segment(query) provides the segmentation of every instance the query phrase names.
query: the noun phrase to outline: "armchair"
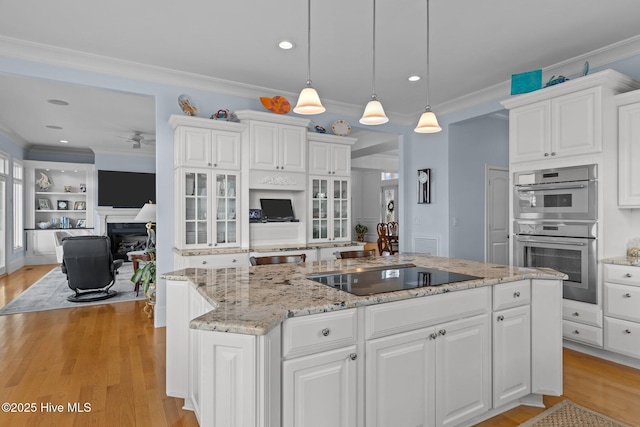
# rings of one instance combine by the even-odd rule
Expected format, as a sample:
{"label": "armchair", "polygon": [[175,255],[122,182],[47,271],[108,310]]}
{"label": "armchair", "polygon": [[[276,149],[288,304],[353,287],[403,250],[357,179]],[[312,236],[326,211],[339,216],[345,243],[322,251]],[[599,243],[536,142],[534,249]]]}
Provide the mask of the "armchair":
{"label": "armchair", "polygon": [[108,236],[74,236],[62,238],[63,256],[61,271],[66,274],[69,286],[75,293],[66,299],[72,302],[79,302],[96,301],[110,298],[115,296],[117,292],[110,289],[115,282],[116,271],[123,265],[123,260],[114,260],[110,248],[110,241]]}

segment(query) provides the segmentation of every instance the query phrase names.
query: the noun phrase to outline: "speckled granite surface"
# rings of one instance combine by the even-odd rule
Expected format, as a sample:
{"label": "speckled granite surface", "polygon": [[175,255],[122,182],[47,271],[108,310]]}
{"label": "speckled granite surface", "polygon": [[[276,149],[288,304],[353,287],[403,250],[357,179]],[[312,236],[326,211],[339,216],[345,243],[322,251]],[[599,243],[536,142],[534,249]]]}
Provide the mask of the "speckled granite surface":
{"label": "speckled granite surface", "polygon": [[[164,274],[167,280],[188,280],[216,309],[191,321],[191,328],[206,330],[258,335],[266,333],[285,319],[291,317],[319,313],[468,289],[524,279],[538,278],[563,279],[565,275],[549,269],[534,269],[488,264],[465,260],[410,254],[404,254],[363,260],[353,259],[221,269],[208,269],[190,268]],[[366,296],[358,296],[306,279],[309,274],[362,267],[372,267],[405,263],[481,277],[481,279],[432,287],[419,288]]]}
{"label": "speckled granite surface", "polygon": [[174,247],[174,252],[180,255],[185,256],[210,255],[236,253],[261,252],[289,251],[294,250],[304,250],[328,248],[336,248],[354,246],[363,246],[364,242],[335,242],[331,243],[323,243],[299,245],[258,246],[245,249],[239,248],[216,248],[188,249],[182,250]]}
{"label": "speckled granite surface", "polygon": [[620,257],[615,257],[603,259],[600,262],[604,264],[612,264],[632,266],[640,266],[640,257],[632,257],[622,256]]}

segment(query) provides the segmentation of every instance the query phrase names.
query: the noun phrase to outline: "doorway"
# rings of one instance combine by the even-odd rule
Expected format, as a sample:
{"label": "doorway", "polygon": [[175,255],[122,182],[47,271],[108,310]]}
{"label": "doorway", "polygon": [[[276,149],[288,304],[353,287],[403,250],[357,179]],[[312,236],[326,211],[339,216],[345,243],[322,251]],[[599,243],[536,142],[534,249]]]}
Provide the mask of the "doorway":
{"label": "doorway", "polygon": [[508,168],[498,166],[486,165],[485,170],[485,191],[486,197],[485,216],[486,220],[485,239],[486,243],[485,258],[485,262],[505,265],[509,265],[509,224],[508,220],[509,216],[508,202],[509,198],[509,175]]}
{"label": "doorway", "polygon": [[383,185],[381,188],[381,222],[398,222],[399,215],[398,212],[399,203],[398,198],[398,184],[387,186]]}

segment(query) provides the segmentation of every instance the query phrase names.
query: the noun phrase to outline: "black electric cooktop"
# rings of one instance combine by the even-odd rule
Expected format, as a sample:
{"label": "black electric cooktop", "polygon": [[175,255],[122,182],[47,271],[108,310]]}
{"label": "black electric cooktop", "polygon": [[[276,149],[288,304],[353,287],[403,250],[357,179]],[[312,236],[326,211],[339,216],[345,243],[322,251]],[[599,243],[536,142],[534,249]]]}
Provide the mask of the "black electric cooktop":
{"label": "black electric cooktop", "polygon": [[313,275],[307,277],[308,279],[360,296],[424,287],[435,286],[464,281],[479,279],[479,277],[456,273],[430,268],[416,267],[413,263],[393,266],[385,266],[347,271],[339,271]]}

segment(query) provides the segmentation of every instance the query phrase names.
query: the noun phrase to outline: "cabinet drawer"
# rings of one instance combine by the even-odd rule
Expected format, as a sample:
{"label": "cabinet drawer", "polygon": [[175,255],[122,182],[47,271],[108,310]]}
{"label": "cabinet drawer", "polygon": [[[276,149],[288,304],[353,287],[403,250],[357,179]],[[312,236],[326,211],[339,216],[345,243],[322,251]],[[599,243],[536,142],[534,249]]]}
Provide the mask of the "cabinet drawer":
{"label": "cabinet drawer", "polygon": [[176,262],[176,268],[225,268],[244,267],[249,265],[248,257],[248,253],[233,253],[231,254],[199,255],[191,256],[185,256],[179,257],[179,262]]}
{"label": "cabinet drawer", "polygon": [[563,300],[563,319],[579,323],[590,325],[602,328],[602,311],[599,306],[591,304],[580,303],[569,300]]}
{"label": "cabinet drawer", "polygon": [[529,304],[531,299],[530,280],[522,280],[516,282],[500,284],[493,286],[493,310],[495,311],[520,306]]}
{"label": "cabinet drawer", "polygon": [[356,343],[357,335],[357,309],[349,309],[328,313],[290,318],[283,323],[283,358],[290,358],[351,345]]}
{"label": "cabinet drawer", "polygon": [[443,322],[488,313],[491,306],[491,290],[489,286],[480,288],[460,291],[402,301],[379,304],[365,308],[365,339],[371,339],[430,326]]}
{"label": "cabinet drawer", "polygon": [[604,281],[607,282],[636,286],[640,286],[640,268],[631,266],[604,264]]}
{"label": "cabinet drawer", "polygon": [[563,337],[572,340],[599,347],[602,347],[603,343],[603,332],[601,328],[586,325],[574,322],[563,320]]}
{"label": "cabinet drawer", "polygon": [[640,322],[640,287],[622,285],[611,283],[605,283],[605,303],[604,310],[605,316],[609,316],[624,319],[630,321]]}
{"label": "cabinet drawer", "polygon": [[605,325],[604,329],[605,337],[605,349],[633,357],[640,358],[640,324],[632,322],[605,317]]}

